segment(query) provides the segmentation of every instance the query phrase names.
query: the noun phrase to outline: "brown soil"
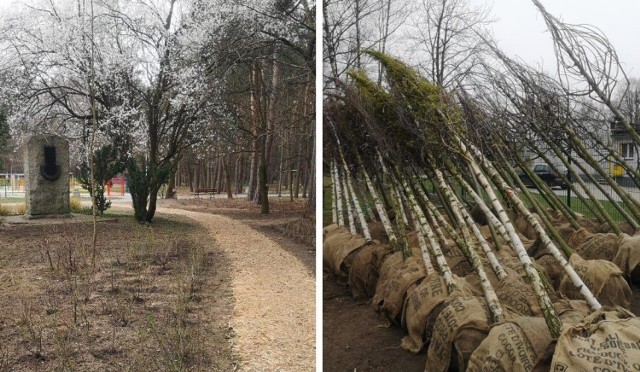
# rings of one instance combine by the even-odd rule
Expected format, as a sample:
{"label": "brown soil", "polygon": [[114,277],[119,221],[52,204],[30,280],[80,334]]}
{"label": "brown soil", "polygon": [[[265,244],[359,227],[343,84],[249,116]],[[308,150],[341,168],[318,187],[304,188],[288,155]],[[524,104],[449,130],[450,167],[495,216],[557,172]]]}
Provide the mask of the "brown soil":
{"label": "brown soil", "polygon": [[[306,304],[304,296],[293,297],[286,286],[286,277],[271,276],[283,282],[273,286],[293,298],[288,302],[272,294],[280,302],[281,308],[262,308],[264,319],[257,319],[248,305],[251,291],[260,291],[260,286],[252,285],[238,292],[239,278],[250,277],[245,271],[290,270],[292,262],[300,262],[292,275],[313,276],[312,248],[285,237],[270,225],[285,225],[293,220],[274,215],[269,223],[265,217],[259,232],[241,220],[219,216],[160,209],[154,224],[146,226],[135,223],[129,212],[116,211],[118,222],[98,224],[98,253],[94,270],[91,264],[91,224],[44,225],[2,225],[0,229],[0,371],[55,370],[155,371],[160,370],[253,370],[257,363],[249,353],[264,359],[260,369],[281,365],[283,369],[311,370],[315,363],[313,315],[316,304]],[[245,328],[261,330],[260,324],[274,323],[286,329],[285,335],[292,334],[291,319],[305,329],[294,329],[297,342],[304,346],[293,349],[288,343],[284,345],[267,332],[248,343]],[[259,260],[244,259],[239,253],[262,248],[283,259]],[[239,219],[251,220],[252,208],[240,208],[235,216],[230,206],[228,214]],[[243,316],[253,317],[244,325],[238,322]],[[282,354],[297,359],[293,362],[283,361]],[[304,318],[293,310],[304,307]],[[271,268],[272,263],[290,266]],[[202,211],[211,212],[206,205]],[[233,233],[227,236],[226,227]]]}
{"label": "brown soil", "polygon": [[368,300],[353,300],[350,291],[343,285],[336,283],[335,276],[324,274],[323,286],[323,371],[424,371],[426,359],[426,353],[415,355],[410,354],[400,347],[400,340],[404,335],[402,330],[399,326],[393,325],[389,326],[379,318]]}

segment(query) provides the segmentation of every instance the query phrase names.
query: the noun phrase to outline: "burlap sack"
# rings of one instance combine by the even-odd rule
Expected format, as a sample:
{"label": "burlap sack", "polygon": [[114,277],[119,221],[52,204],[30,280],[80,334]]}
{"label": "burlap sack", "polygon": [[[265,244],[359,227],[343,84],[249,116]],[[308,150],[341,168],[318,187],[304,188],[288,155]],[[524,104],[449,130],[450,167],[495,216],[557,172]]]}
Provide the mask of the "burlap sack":
{"label": "burlap sack", "polygon": [[[534,229],[525,218],[518,214],[515,219],[515,223],[514,224],[518,232],[525,236],[528,240],[534,240],[537,238],[537,234]],[[542,225],[542,221],[537,213],[532,213],[533,217]]]}
{"label": "burlap sack", "polygon": [[[472,354],[467,371],[549,371],[551,361],[555,347],[555,343],[551,337],[543,317],[517,317],[493,327],[488,336]],[[554,307],[564,326],[567,327],[583,321],[591,312],[586,302],[582,300],[572,300],[562,299],[554,302]]]}
{"label": "burlap sack", "polygon": [[328,273],[333,274],[335,265],[334,261],[335,257],[335,252],[338,247],[340,242],[350,239],[352,235],[348,230],[336,229],[328,234],[324,239],[323,244],[323,271]]}
{"label": "burlap sack", "polygon": [[494,285],[494,289],[503,307],[512,313],[523,316],[542,316],[542,312],[539,305],[533,289],[530,284],[526,283],[518,273],[508,268],[504,268],[508,275],[506,278]]}
{"label": "burlap sack", "polygon": [[355,254],[351,263],[351,268],[349,272],[349,287],[354,298],[372,297],[375,293],[376,288],[379,276],[379,269],[385,257],[393,252],[389,244],[382,244],[375,242],[372,244],[366,245]]}
{"label": "burlap sack", "polygon": [[393,253],[389,255],[383,260],[379,270],[379,277],[378,282],[376,288],[376,294],[383,283],[387,281],[391,275],[397,271],[401,267],[403,263],[403,259],[402,252],[393,252]]}
{"label": "burlap sack", "polygon": [[581,322],[572,326],[565,326],[557,342],[551,365],[550,371],[635,371],[640,370],[640,319],[635,317],[632,313],[621,308],[617,308],[611,311],[598,310],[587,317]]}
{"label": "burlap sack", "polygon": [[348,228],[344,226],[340,226],[336,224],[332,224],[325,226],[323,229],[323,240],[326,239],[329,235],[341,232],[348,232],[349,230]]}
{"label": "burlap sack", "polygon": [[350,268],[352,258],[355,251],[361,248],[366,244],[366,240],[361,235],[352,235],[349,233],[339,233],[337,234],[333,234],[325,239],[323,250],[324,259],[327,263],[332,273],[336,275],[339,282],[346,284]]}
{"label": "burlap sack", "polygon": [[467,296],[456,296],[447,300],[444,307],[437,316],[427,354],[427,360],[425,370],[432,372],[441,372],[448,371],[450,366],[452,370],[465,371],[471,355],[489,333],[489,310],[486,302],[483,298]]}
{"label": "burlap sack", "polygon": [[383,223],[379,221],[369,222],[368,226],[370,234],[373,240],[376,240],[384,244],[388,243],[388,237],[386,233]]}
{"label": "burlap sack", "polygon": [[[596,297],[599,302],[604,306],[621,306],[627,309],[630,309],[631,290],[620,269],[614,264],[608,261],[602,260],[585,260],[577,254],[575,252],[570,258],[569,262],[583,281]],[[578,290],[565,273],[558,290],[570,299],[583,299]]]}
{"label": "burlap sack", "polygon": [[488,335],[470,357],[469,364],[466,371],[470,372],[481,371],[531,371],[535,370],[548,371],[550,355],[553,351],[548,347],[551,345],[552,339],[544,319],[540,317],[518,317],[492,328]]}
{"label": "burlap sack", "polygon": [[560,224],[555,224],[556,229],[564,241],[567,242],[572,238],[576,231],[569,223],[564,223]]}
{"label": "burlap sack", "polygon": [[519,233],[518,236],[529,256],[533,256],[541,247],[541,244],[538,238],[530,239],[528,238],[522,234]]}
{"label": "burlap sack", "polygon": [[[387,255],[384,257],[378,266],[379,268],[379,275],[378,282],[376,288],[376,294],[379,290],[379,287],[389,279],[403,264],[404,259],[403,258],[402,252],[398,251]],[[412,249],[412,257],[419,257],[420,252],[416,249]]]}
{"label": "burlap sack", "polygon": [[465,282],[454,276],[454,283],[456,283],[456,291],[449,293],[445,280],[438,274],[433,273],[423,280],[406,298],[402,319],[402,325],[409,334],[402,339],[401,345],[404,349],[413,353],[417,353],[421,351],[425,343],[430,339],[432,330],[436,319],[446,300],[454,296],[467,296],[471,293]]}
{"label": "burlap sack", "polygon": [[[636,231],[627,223],[618,223],[618,226],[622,233],[625,233],[629,235],[633,235]],[[612,232],[612,230],[607,222],[605,222],[596,227],[594,232],[601,233],[607,233]]]}
{"label": "burlap sack", "polygon": [[496,252],[496,256],[497,256],[503,267],[508,268],[516,272],[520,276],[525,276],[526,274],[523,266],[513,250],[509,246],[504,246],[500,251]]}
{"label": "burlap sack", "polygon": [[629,279],[632,283],[639,284],[640,282],[640,236],[630,236],[626,234],[621,234],[618,241],[618,252],[612,261],[622,270],[624,276]]}
{"label": "burlap sack", "polygon": [[460,277],[464,277],[469,274],[473,272],[473,269],[462,252],[455,243],[452,243],[442,248],[444,256],[453,274],[454,274]]}
{"label": "burlap sack", "polygon": [[556,291],[559,287],[561,282],[565,274],[563,269],[560,265],[555,257],[549,253],[535,259],[536,265],[544,271],[549,282]]}
{"label": "burlap sack", "polygon": [[584,243],[590,237],[595,234],[586,229],[582,228],[578,230],[573,230],[571,227],[572,233],[564,232],[563,236],[562,236],[565,241],[572,249],[576,249]]}
{"label": "burlap sack", "polygon": [[597,220],[589,219],[585,218],[584,216],[580,214],[576,214],[576,219],[578,223],[581,227],[586,229],[591,232],[595,232],[599,226],[599,224]]}
{"label": "burlap sack", "polygon": [[585,317],[591,314],[591,310],[585,300],[579,300],[559,299],[553,302],[554,307],[564,326],[576,324],[583,321]]}
{"label": "burlap sack", "polygon": [[[517,315],[528,316],[537,316],[542,314],[532,288],[523,278],[523,275],[512,269],[503,265],[503,268],[507,274],[506,278],[499,280],[493,270],[485,263],[485,272],[501,304],[504,308]],[[481,286],[479,277],[474,273],[467,276],[463,279],[472,292],[471,293],[476,296],[484,296]]]}
{"label": "burlap sack", "polygon": [[399,324],[405,298],[408,294],[407,291],[412,284],[426,276],[426,272],[421,258],[417,257],[408,257],[403,263],[385,282],[379,285],[373,298],[372,303],[375,308],[382,316],[395,323]]}
{"label": "burlap sack", "polygon": [[[580,238],[584,239],[578,244],[569,244],[579,255],[585,259],[600,259],[610,261],[612,261],[618,250],[618,243],[619,237],[615,234],[611,233],[597,234],[589,234]],[[587,229],[582,229],[575,233],[576,236],[582,231]]]}

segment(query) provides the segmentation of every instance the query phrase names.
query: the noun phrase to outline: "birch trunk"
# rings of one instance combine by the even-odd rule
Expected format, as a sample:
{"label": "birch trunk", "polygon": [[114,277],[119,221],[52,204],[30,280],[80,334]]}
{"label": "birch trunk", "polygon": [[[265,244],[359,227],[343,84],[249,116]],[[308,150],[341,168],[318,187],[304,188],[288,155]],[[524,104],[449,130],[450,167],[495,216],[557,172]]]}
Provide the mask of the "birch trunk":
{"label": "birch trunk", "polygon": [[338,223],[337,212],[337,202],[336,185],[337,179],[336,181],[335,176],[333,170],[333,166],[330,173],[331,179],[331,190],[332,188],[331,196],[331,200],[332,220],[332,224],[336,224]]}
{"label": "birch trunk", "polygon": [[332,168],[334,175],[336,181],[334,185],[335,189],[336,200],[337,222],[340,227],[345,225],[343,209],[343,198],[340,178],[339,174],[337,170],[337,166],[335,160],[332,163]]}
{"label": "birch trunk", "polygon": [[[437,185],[441,190],[447,199],[457,220],[465,241],[460,241],[459,247],[478,275],[484,294],[493,317],[492,322],[498,322],[503,320],[504,316],[502,308],[495,292],[487,276],[478,253],[475,250],[469,243],[472,242],[462,211],[464,208],[450,188],[446,183],[441,171],[438,169],[433,169],[437,180]],[[497,263],[498,271],[502,269],[499,263]],[[503,278],[507,276],[502,270]],[[476,224],[471,221],[473,226]]]}
{"label": "birch trunk", "polygon": [[[484,157],[479,150],[472,145],[468,146],[480,161],[480,163],[494,181],[498,187],[502,189],[508,199],[516,206],[518,210],[527,220],[535,230],[543,244],[556,259],[573,283],[583,296],[592,310],[597,310],[602,307],[593,294],[584,283],[561,253],[538,222],[532,215],[514,191],[508,187],[504,181],[490,163]],[[487,182],[484,176],[475,162],[471,157],[471,153],[467,150],[465,145],[460,141],[460,146],[466,154],[469,159],[471,159],[477,170],[483,177],[478,180]],[[530,262],[530,259],[524,249],[524,258]],[[539,276],[536,275],[538,281]]]}
{"label": "birch trunk", "polygon": [[345,173],[345,178],[348,189],[358,217],[363,233],[366,242],[369,243],[372,241],[370,233],[366,219],[358,198],[355,191],[353,183],[353,178],[345,160],[341,150],[340,151],[340,157],[342,161],[343,169]]}
{"label": "birch trunk", "polygon": [[[344,189],[344,201],[346,205],[347,213],[347,219],[349,227],[351,234],[356,235],[357,231],[352,206],[352,195],[350,195],[350,191],[347,185],[346,179],[346,175],[340,175],[342,191]],[[339,176],[340,174],[339,170],[338,172]]]}
{"label": "birch trunk", "polygon": [[[539,305],[544,315],[546,323],[553,338],[557,338],[560,334],[562,327],[562,323],[549,297],[539,273],[534,266],[528,254],[508,216],[486,178],[471,155],[467,148],[460,138],[456,138],[457,144],[462,153],[462,155],[467,161],[482,187],[488,195],[499,218],[507,230],[513,243],[513,248],[522,264],[527,275],[531,282],[533,290],[536,295]],[[512,195],[513,190],[509,189]]]}
{"label": "birch trunk", "polygon": [[529,200],[547,228],[566,256],[570,257],[573,253],[572,249],[568,246],[553,224],[551,223],[548,215],[544,209],[528,190],[522,181],[515,173],[511,168],[505,167],[510,174],[518,183],[522,191]]}
{"label": "birch trunk", "polygon": [[412,211],[413,218],[415,222],[415,226],[414,226],[418,243],[420,249],[422,254],[423,264],[424,264],[427,276],[435,271],[430,259],[428,247],[424,236],[423,231],[418,220]]}
{"label": "birch trunk", "polygon": [[[453,274],[442,251],[441,246],[437,241],[426,217],[410,187],[406,187],[405,190],[411,208],[416,220],[416,231],[423,233],[418,236],[423,235],[427,237],[438,266],[448,287],[449,293],[453,292],[457,288],[453,279]],[[423,250],[423,256],[429,254]],[[443,237],[440,241],[444,241]]]}
{"label": "birch trunk", "polygon": [[449,170],[460,184],[466,189],[480,208],[483,213],[487,219],[489,224],[495,228],[507,245],[512,246],[512,241],[505,227],[502,223],[493,213],[486,204],[484,200],[477,193],[468,183],[467,181],[462,178],[452,165],[446,164]]}
{"label": "birch trunk", "polygon": [[395,249],[398,244],[397,238],[393,230],[385,208],[381,201],[365,167],[364,167],[361,159],[358,153],[358,161],[363,171],[367,187],[371,196],[373,200],[374,204],[379,216],[391,245]]}
{"label": "birch trunk", "polygon": [[408,244],[407,237],[407,225],[409,224],[404,222],[408,220],[404,214],[404,209],[402,205],[402,200],[400,194],[397,189],[395,182],[391,182],[391,187],[393,191],[397,197],[392,199],[392,204],[394,211],[396,215],[395,219],[398,230],[400,242],[400,247],[403,253],[403,256],[405,259],[412,256],[412,252]]}

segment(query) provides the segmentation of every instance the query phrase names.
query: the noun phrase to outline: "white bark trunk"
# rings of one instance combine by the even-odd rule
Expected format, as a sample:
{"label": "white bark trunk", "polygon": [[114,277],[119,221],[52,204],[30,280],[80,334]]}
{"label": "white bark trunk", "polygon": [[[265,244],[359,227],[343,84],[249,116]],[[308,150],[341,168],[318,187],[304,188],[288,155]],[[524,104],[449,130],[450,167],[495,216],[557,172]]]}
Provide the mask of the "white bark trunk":
{"label": "white bark trunk", "polygon": [[562,323],[555,310],[537,270],[535,269],[529,256],[507,214],[487,180],[463,142],[458,137],[458,146],[461,150],[463,155],[467,160],[482,187],[488,195],[497,213],[500,220],[507,230],[512,241],[514,250],[523,266],[527,275],[531,282],[533,290],[537,297],[541,309],[545,317],[546,322],[551,334],[554,338],[558,337],[562,328]]}
{"label": "white bark trunk", "polygon": [[[405,191],[408,197],[409,203],[416,218],[416,231],[421,232],[427,237],[438,266],[448,287],[449,293],[453,292],[456,288],[453,278],[453,274],[442,251],[441,246],[436,239],[433,231],[427,220],[423,211],[419,206],[418,202],[410,188],[405,183]],[[423,256],[429,254],[423,251]]]}
{"label": "white bark trunk", "polygon": [[[338,223],[337,212],[337,195],[336,186],[337,180],[334,173],[332,165],[330,174],[331,176],[332,198],[331,202],[332,212],[332,221],[333,225]],[[279,192],[281,195],[281,190],[279,187]],[[282,170],[280,173],[281,177],[282,175]]]}
{"label": "white bark trunk", "polygon": [[354,188],[353,181],[350,170],[347,164],[341,150],[340,155],[342,161],[343,169],[345,173],[345,178],[348,189],[355,208],[358,219],[362,229],[364,238],[367,243],[371,242],[371,237],[368,225],[362,209],[357,195]]}
{"label": "white bark trunk", "polygon": [[341,185],[343,189],[345,197],[344,199],[346,204],[347,210],[347,215],[349,226],[350,231],[353,235],[357,235],[357,231],[352,206],[352,199],[346,180],[346,175],[343,176],[345,177],[341,177]]}
{"label": "white bark trunk", "polygon": [[[463,207],[451,189],[447,184],[440,170],[434,169],[437,181],[439,186],[448,200],[450,206],[460,226],[464,240],[458,244],[476,272],[480,280],[481,286],[489,307],[493,316],[493,322],[498,322],[504,319],[503,311],[498,298],[484,270],[481,259],[473,247],[462,211]],[[501,268],[498,262],[497,266]],[[475,225],[472,220],[473,227]]]}
{"label": "white bark trunk", "polygon": [[343,209],[343,199],[341,183],[340,176],[337,170],[337,165],[335,161],[332,164],[332,168],[335,175],[336,200],[337,218],[337,222],[340,227],[345,225]]}
{"label": "white bark trunk", "polygon": [[511,239],[504,226],[500,221],[493,213],[489,208],[481,197],[477,193],[469,183],[465,180],[457,173],[453,176],[455,176],[458,181],[472,197],[483,213],[487,219],[488,223],[492,225],[500,235],[507,245],[511,246],[512,244]]}
{"label": "white bark trunk", "polygon": [[479,158],[481,163],[488,173],[492,178],[497,186],[501,188],[509,200],[515,204],[520,214],[524,216],[534,229],[545,246],[563,268],[575,287],[579,288],[579,292],[581,293],[592,310],[597,310],[601,308],[601,304],[597,300],[593,294],[578,275],[553,242],[537,220],[533,216],[518,196],[516,192],[510,188],[489,162],[485,159],[481,152],[472,146],[469,146],[475,155]]}
{"label": "white bark trunk", "polygon": [[[364,173],[366,184],[374,202],[374,204],[389,240],[390,244],[395,248],[398,244],[397,238],[393,230],[385,208],[379,197],[377,192],[365,168],[362,167]],[[362,166],[362,162],[358,154],[359,161],[361,166]]]}

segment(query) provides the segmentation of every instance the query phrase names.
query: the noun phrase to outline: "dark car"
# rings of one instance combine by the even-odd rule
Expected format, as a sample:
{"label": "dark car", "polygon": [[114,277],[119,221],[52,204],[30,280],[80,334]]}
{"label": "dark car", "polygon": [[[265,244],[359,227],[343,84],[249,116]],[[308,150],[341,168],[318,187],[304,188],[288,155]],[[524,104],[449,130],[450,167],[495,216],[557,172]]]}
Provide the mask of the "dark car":
{"label": "dark car", "polygon": [[[554,172],[550,166],[546,164],[535,164],[532,170],[543,181],[550,187],[558,186],[565,190],[568,186],[560,177],[556,172]],[[531,180],[526,173],[522,172],[519,176],[523,183],[529,187],[534,187],[534,184]],[[562,166],[555,167],[560,171],[566,176],[567,172],[566,168]]]}

